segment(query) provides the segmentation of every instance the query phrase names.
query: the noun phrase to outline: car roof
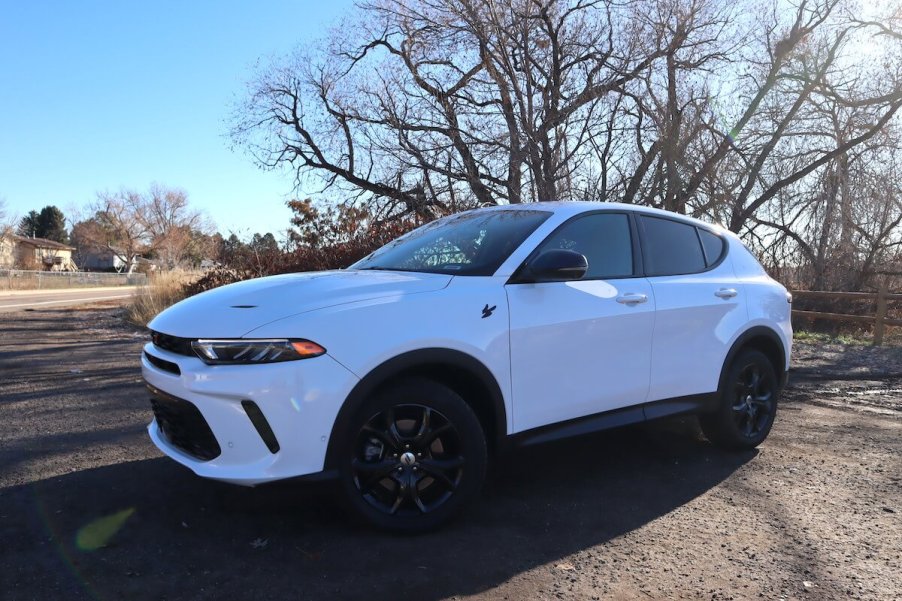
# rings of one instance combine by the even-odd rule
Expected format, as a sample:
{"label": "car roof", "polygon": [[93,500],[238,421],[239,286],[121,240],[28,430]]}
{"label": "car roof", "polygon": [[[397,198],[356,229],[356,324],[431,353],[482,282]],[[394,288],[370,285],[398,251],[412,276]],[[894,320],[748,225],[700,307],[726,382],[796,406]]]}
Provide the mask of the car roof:
{"label": "car roof", "polygon": [[714,229],[723,232],[728,231],[723,226],[673,212],[640,205],[612,202],[584,201],[543,201],[538,202],[498,205],[480,208],[474,211],[521,210],[537,210],[550,212],[567,217],[574,216],[582,213],[603,210],[613,211],[618,210],[626,210],[650,215],[670,218]]}

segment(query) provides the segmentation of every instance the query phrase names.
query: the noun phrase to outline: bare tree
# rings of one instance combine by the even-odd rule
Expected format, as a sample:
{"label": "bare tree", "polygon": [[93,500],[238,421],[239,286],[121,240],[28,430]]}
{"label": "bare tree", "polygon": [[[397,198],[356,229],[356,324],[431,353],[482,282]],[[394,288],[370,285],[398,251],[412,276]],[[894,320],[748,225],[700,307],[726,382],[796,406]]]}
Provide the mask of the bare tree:
{"label": "bare tree", "polygon": [[[477,205],[577,198],[647,204],[717,220],[772,254],[793,251],[822,266],[835,262],[834,237],[846,264],[869,265],[857,246],[868,239],[876,249],[897,234],[891,201],[862,200],[849,182],[867,177],[860,166],[889,155],[885,134],[898,124],[902,98],[902,42],[898,11],[873,18],[845,0],[621,0],[369,0],[359,5],[355,17],[316,48],[301,50],[261,72],[237,113],[232,135],[265,168],[293,170],[299,184],[317,182],[335,199],[369,202],[380,217],[413,214],[424,217]],[[867,229],[878,214],[886,232]],[[836,227],[816,217],[835,215]],[[777,238],[791,245],[769,245]]]}
{"label": "bare tree", "polygon": [[0,267],[9,267],[15,264],[15,251],[10,241],[12,235],[14,231],[14,225],[17,221],[11,217],[8,211],[5,198],[0,197]]}
{"label": "bare tree", "polygon": [[5,198],[0,197],[0,242],[4,241],[13,231],[16,220],[13,218],[8,210]]}
{"label": "bare tree", "polygon": [[592,143],[602,105],[683,40],[683,32],[669,29],[649,12],[650,2],[617,3],[612,0],[547,1],[521,0],[420,2],[385,0],[361,4],[362,17],[353,39],[338,35],[316,53],[300,52],[265,71],[253,85],[249,99],[239,110],[233,135],[265,168],[290,167],[300,180],[317,176],[326,188],[336,187],[350,195],[386,200],[392,210],[400,205],[405,213],[504,202],[555,199],[568,194],[582,167],[594,160]]}
{"label": "bare tree", "polygon": [[154,184],[146,194],[126,189],[115,193],[100,193],[88,210],[90,216],[73,226],[73,237],[77,239],[82,247],[104,250],[113,254],[125,265],[125,270],[130,271],[134,268],[136,256],[155,254],[167,268],[174,268],[195,251],[194,246],[202,243],[203,237],[196,234],[209,234],[213,228],[202,213],[190,207],[186,191]]}
{"label": "bare tree", "polygon": [[198,247],[203,243],[203,238],[195,234],[211,234],[213,229],[208,219],[200,212],[190,207],[187,194],[183,189],[169,188],[154,184],[144,197],[139,209],[134,215],[141,222],[151,241],[151,247],[163,265],[171,269],[182,263],[188,256],[200,251]]}

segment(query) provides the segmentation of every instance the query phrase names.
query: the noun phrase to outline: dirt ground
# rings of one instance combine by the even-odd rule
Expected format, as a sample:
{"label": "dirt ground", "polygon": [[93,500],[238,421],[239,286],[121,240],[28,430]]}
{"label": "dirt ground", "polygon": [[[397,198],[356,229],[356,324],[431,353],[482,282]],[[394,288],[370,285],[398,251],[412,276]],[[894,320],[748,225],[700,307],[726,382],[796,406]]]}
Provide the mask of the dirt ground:
{"label": "dirt ground", "polygon": [[792,377],[771,436],[755,453],[724,454],[707,445],[688,419],[629,428],[519,451],[493,470],[482,499],[468,514],[441,532],[415,537],[393,537],[358,526],[336,507],[329,484],[286,484],[247,489],[201,480],[154,449],[144,430],[151,413],[140,378],[138,356],[145,335],[123,325],[117,308],[83,310],[52,310],[0,315],[0,596],[4,599],[559,599],[901,599],[902,587],[902,348],[798,345]]}

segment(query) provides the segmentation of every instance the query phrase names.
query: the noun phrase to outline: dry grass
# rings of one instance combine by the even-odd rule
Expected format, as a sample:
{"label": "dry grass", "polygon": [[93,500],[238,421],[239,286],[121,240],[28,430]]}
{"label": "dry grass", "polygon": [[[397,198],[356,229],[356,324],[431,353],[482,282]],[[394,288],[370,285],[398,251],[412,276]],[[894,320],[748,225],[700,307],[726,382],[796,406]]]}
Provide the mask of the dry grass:
{"label": "dry grass", "polygon": [[192,272],[171,271],[151,274],[149,278],[149,284],[138,288],[132,301],[127,310],[127,318],[131,323],[143,327],[159,313],[165,309],[186,297],[185,284],[189,283],[198,277],[198,273]]}

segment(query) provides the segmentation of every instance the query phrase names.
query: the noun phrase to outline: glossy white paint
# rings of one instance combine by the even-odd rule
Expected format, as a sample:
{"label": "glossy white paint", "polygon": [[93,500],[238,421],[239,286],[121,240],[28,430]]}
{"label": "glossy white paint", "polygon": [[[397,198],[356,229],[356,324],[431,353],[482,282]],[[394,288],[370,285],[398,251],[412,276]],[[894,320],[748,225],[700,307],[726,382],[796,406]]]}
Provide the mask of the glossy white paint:
{"label": "glossy white paint", "polygon": [[737,281],[730,259],[732,252],[728,252],[724,260],[710,271],[689,275],[665,276],[648,278],[654,291],[656,302],[656,309],[649,395],[647,400],[651,401],[716,391],[722,367],[732,342],[746,329],[748,318],[742,285]]}
{"label": "glossy white paint", "polygon": [[748,314],[747,328],[758,326],[770,327],[779,334],[786,350],[786,369],[789,370],[793,334],[791,324],[791,306],[787,301],[787,289],[768,276],[765,271],[736,236],[731,234],[733,248],[732,259],[737,278],[741,283],[746,299],[745,304]]}
{"label": "glossy white paint", "polygon": [[[357,381],[357,377],[327,355],[303,361],[254,366],[207,366],[201,360],[167,352],[147,343],[145,352],[177,364],[182,373],[176,376],[152,366],[142,355],[142,370],[144,378],[150,385],[194,404],[204,416],[222,449],[221,455],[210,461],[199,461],[169,444],[153,421],[148,428],[152,441],[166,454],[204,477],[248,485],[322,471],[328,436],[341,404],[335,401],[347,393]],[[267,419],[282,448],[277,454],[270,453],[251,423],[241,405],[242,399],[256,402]]]}
{"label": "glossy white paint", "polygon": [[[486,277],[455,277],[443,290],[411,295],[401,295],[332,306],[322,310],[267,324],[248,333],[247,338],[298,337],[313,340],[325,347],[329,354],[358,377],[362,377],[383,363],[403,353],[425,348],[440,348],[460,351],[473,357],[489,369],[506,398],[510,398],[510,381],[508,325],[508,312],[504,289],[506,278]],[[482,308],[486,305],[497,307],[489,318],[482,318]]]}
{"label": "glossy white paint", "polygon": [[[510,309],[511,370],[513,397],[514,431],[521,431],[561,421],[644,402],[648,392],[655,304],[651,285],[643,278],[524,284],[511,284],[506,287]],[[621,303],[617,299],[629,294],[644,295],[647,300],[641,303]]]}
{"label": "glossy white paint", "polygon": [[151,326],[155,330],[165,332],[180,332],[179,336],[187,338],[216,337],[241,337],[251,330],[269,322],[340,304],[383,298],[394,298],[405,295],[442,289],[450,282],[451,276],[437,274],[376,271],[327,271],[274,276],[244,281],[208,291],[180,302],[156,317]]}
{"label": "glossy white paint", "polygon": [[[429,348],[455,349],[481,362],[495,379],[504,399],[509,433],[653,400],[713,391],[729,347],[746,329],[759,324],[776,331],[790,349],[789,307],[783,287],[771,280],[731,233],[728,258],[711,272],[686,276],[508,285],[510,276],[545,237],[567,219],[588,210],[625,210],[672,216],[662,211],[612,203],[543,203],[520,208],[553,213],[491,276],[481,277],[383,271],[341,271],[285,275],[239,283],[189,298],[163,312],[149,324],[153,330],[185,338],[307,338],[327,348],[327,355],[302,361],[250,366],[209,366],[197,359],[174,354],[148,344],[144,351],[177,364],[183,373],[176,377],[142,360],[143,376],[154,387],[195,404],[211,426],[223,453],[211,462],[198,461],[170,445],[152,422],[149,427],[150,438],[168,455],[203,476],[247,485],[322,471],[326,449],[338,411],[357,382],[381,364],[406,352]],[[274,455],[266,448],[241,407],[240,400],[255,400],[273,429],[282,449]],[[617,302],[627,294],[646,295],[645,303]],[[726,298],[715,294],[722,289],[736,289],[737,295]],[[488,318],[482,315],[484,305],[496,307]],[[482,210],[518,210],[507,206]]]}

